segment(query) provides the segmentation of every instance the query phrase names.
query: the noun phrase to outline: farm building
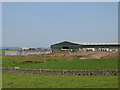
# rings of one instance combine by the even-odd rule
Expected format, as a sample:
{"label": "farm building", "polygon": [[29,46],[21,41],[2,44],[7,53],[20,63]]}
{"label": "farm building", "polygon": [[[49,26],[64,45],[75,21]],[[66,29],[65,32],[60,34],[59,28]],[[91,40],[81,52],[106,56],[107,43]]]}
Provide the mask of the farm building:
{"label": "farm building", "polygon": [[62,42],[51,45],[51,49],[54,50],[73,50],[71,49],[75,50],[79,50],[92,51],[118,51],[119,47],[120,47],[120,43],[83,43],[77,42],[66,41]]}
{"label": "farm building", "polygon": [[21,50],[23,51],[34,50],[39,50],[37,48],[33,47],[28,47],[30,48],[26,47],[22,47]]}
{"label": "farm building", "polygon": [[22,47],[21,50],[26,51],[24,50],[28,50],[30,49],[26,47]]}

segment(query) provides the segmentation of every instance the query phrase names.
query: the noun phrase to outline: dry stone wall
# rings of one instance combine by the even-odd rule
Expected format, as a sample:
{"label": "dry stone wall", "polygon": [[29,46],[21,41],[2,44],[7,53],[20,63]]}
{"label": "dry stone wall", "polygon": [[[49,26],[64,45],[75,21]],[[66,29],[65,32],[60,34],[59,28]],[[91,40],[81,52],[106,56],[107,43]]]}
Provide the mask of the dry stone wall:
{"label": "dry stone wall", "polygon": [[47,54],[52,52],[50,50],[46,51],[36,51],[32,50],[34,51],[5,51],[5,55],[34,55]]}
{"label": "dry stone wall", "polygon": [[85,76],[86,75],[120,75],[120,70],[57,70],[43,69],[30,69],[16,68],[2,68],[2,72],[11,73],[21,73],[34,74],[49,75],[80,75],[78,76],[83,75]]}

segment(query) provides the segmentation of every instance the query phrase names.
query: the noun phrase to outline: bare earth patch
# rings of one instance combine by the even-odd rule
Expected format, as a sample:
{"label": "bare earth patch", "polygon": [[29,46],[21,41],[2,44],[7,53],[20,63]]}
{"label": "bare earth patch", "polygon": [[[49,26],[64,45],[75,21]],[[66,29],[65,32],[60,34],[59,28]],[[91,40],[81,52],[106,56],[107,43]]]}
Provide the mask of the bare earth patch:
{"label": "bare earth patch", "polygon": [[99,51],[94,52],[96,51],[86,51],[88,52],[84,51],[77,51],[75,52],[67,51],[65,52],[57,52],[54,54],[50,55],[50,57],[59,57],[64,56],[71,60],[72,58],[72,56],[84,56],[79,58],[82,59],[94,59],[107,58],[118,58],[119,55],[118,52],[113,52]]}

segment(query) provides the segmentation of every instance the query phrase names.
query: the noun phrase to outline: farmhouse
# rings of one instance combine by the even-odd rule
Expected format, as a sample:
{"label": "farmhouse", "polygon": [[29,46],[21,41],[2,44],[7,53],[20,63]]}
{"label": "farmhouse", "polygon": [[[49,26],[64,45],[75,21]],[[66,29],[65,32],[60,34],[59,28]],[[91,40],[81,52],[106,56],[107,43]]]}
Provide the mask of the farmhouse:
{"label": "farmhouse", "polygon": [[66,41],[62,42],[51,45],[51,49],[54,50],[77,50],[92,51],[118,51],[120,46],[120,43],[83,43],[77,42]]}

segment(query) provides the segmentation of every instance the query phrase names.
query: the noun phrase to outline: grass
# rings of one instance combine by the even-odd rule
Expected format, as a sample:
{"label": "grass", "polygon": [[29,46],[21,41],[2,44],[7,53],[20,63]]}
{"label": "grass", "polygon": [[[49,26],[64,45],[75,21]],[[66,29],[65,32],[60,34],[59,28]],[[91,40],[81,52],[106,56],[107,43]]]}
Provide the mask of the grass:
{"label": "grass", "polygon": [[5,50],[2,50],[2,56],[5,56]]}
{"label": "grass", "polygon": [[3,73],[2,76],[2,87],[5,88],[118,88],[118,76],[62,76],[56,75],[58,76],[52,75],[46,75],[32,74],[12,73]]}
{"label": "grass", "polygon": [[[118,76],[71,76],[53,75],[47,75],[31,74],[13,73],[3,73],[2,76],[2,87],[5,88],[118,88]],[[39,69],[52,69],[65,70],[63,69],[70,70],[82,70],[89,69],[93,70],[112,69],[118,69],[118,59],[105,59],[104,57],[101,59],[88,59],[82,60],[78,58],[82,57],[84,56],[75,56],[70,59],[68,59],[72,57],[66,57],[64,56],[60,57],[56,56],[52,57],[49,57],[49,55],[34,55],[16,56],[4,56],[4,52],[3,50],[2,65],[4,67],[18,67],[22,68]],[[54,56],[55,51],[54,53],[52,53]],[[30,61],[31,62],[26,62],[26,61]],[[64,50],[63,52],[65,52]]]}
{"label": "grass", "polygon": [[[118,59],[92,59],[80,60],[79,57],[81,56],[74,57],[73,60],[68,60],[67,58],[63,57],[47,57],[36,55],[37,56],[33,55],[34,56],[30,55],[32,56],[3,56],[2,59],[2,66],[5,67],[17,67],[24,68],[39,69],[61,69],[59,70],[63,69],[74,70],[89,69],[93,70],[108,69],[118,69]],[[24,61],[31,61],[34,63],[27,63]],[[36,62],[38,63],[35,63]]]}

